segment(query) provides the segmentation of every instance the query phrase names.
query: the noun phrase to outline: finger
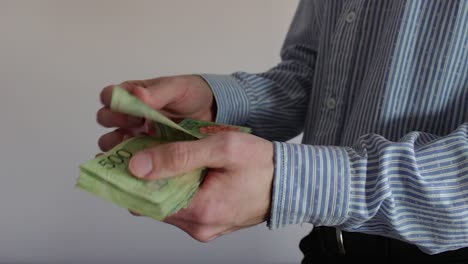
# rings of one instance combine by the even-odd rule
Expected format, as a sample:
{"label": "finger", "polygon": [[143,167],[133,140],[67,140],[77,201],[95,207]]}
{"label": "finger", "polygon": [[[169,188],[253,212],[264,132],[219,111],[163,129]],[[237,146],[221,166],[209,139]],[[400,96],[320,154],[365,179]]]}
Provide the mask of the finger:
{"label": "finger", "polygon": [[124,129],[120,128],[113,131],[105,134],[100,137],[98,141],[98,144],[102,151],[108,151],[117,145],[124,141],[135,136],[150,135],[146,132],[149,130],[143,127],[140,128]]}
{"label": "finger", "polygon": [[170,104],[176,103],[178,99],[183,97],[184,89],[177,89],[176,85],[169,81],[161,81],[156,84],[145,89],[141,87],[136,87],[132,90],[133,94],[141,100],[146,104],[155,109],[159,110]]}
{"label": "finger", "polygon": [[98,143],[99,148],[103,151],[106,152],[110,150],[124,140],[126,136],[126,133],[122,130],[118,129],[103,135],[99,138]]}
{"label": "finger", "polygon": [[[103,105],[108,107],[109,105],[110,107],[112,96],[113,90],[115,86],[116,85],[110,85],[108,86],[107,86],[101,91],[100,96],[100,100]],[[121,86],[123,88],[127,90],[132,90],[128,87],[125,87]]]}
{"label": "finger", "polygon": [[[105,106],[110,106],[112,97],[113,90],[116,85],[109,85],[104,88],[101,92],[100,97],[101,103]],[[143,80],[142,81],[136,80],[130,80],[132,81],[127,81],[120,84],[118,86],[130,92],[136,87],[147,87],[147,82]]]}
{"label": "finger", "polygon": [[135,216],[139,216],[137,217],[141,216],[145,216],[143,215],[131,210],[128,210],[130,214],[131,214]]}
{"label": "finger", "polygon": [[166,223],[174,226],[180,229],[189,235],[193,237],[191,238],[198,239],[193,235],[194,231],[193,233],[194,230],[198,225],[192,223],[177,219],[169,219],[167,218],[163,221]]}
{"label": "finger", "polygon": [[224,152],[223,143],[220,137],[213,136],[201,140],[191,141],[184,141],[164,144],[136,153],[129,163],[129,168],[132,174],[139,178],[150,180],[170,177],[182,174],[203,167],[216,168],[220,168],[226,164],[230,159],[226,159]]}
{"label": "finger", "polygon": [[105,127],[113,127],[130,128],[139,127],[144,124],[144,118],[136,117],[121,113],[112,111],[109,107],[102,107],[97,113],[97,122]]}
{"label": "finger", "polygon": [[202,187],[195,195],[189,206],[165,218],[163,222],[176,226],[184,231],[194,238],[203,242],[207,242],[217,237],[230,232],[225,224],[216,219],[211,219],[211,216],[220,215],[216,213],[208,213],[208,210],[201,208],[203,207],[207,207],[212,211],[215,207],[212,203],[214,201],[212,190],[204,189],[203,184]]}
{"label": "finger", "polygon": [[193,238],[201,242],[205,243],[213,240],[222,235],[227,234],[232,232],[233,230],[227,229],[223,226],[211,225],[205,225],[173,218],[173,219],[163,221],[167,223],[177,227],[189,235]]}
{"label": "finger", "polygon": [[134,88],[135,87],[141,87],[145,88],[149,87],[150,83],[149,84],[148,80],[129,80],[122,83],[118,85],[122,87],[125,89],[130,89],[130,90]]}

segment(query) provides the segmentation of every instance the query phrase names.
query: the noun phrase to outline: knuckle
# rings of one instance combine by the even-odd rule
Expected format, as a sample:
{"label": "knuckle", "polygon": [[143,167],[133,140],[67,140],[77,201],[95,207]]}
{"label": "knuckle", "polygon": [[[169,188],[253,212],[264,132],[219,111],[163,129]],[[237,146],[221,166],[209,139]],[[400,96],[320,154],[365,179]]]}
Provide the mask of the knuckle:
{"label": "knuckle", "polygon": [[237,133],[233,132],[223,132],[219,134],[219,135],[221,142],[221,147],[220,151],[228,161],[232,162],[235,157],[239,154],[239,147],[241,142],[240,141]]}
{"label": "knuckle", "polygon": [[222,209],[224,207],[222,202],[218,199],[207,199],[201,204],[193,209],[191,213],[191,217],[194,222],[200,225],[217,225],[221,224],[224,213]]}
{"label": "knuckle", "polygon": [[133,89],[133,88],[138,86],[145,87],[145,82],[141,80],[128,80],[121,83],[120,86],[125,88],[128,89]]}
{"label": "knuckle", "polygon": [[125,81],[120,84],[119,86],[123,87],[128,89],[129,88],[133,87],[133,81],[132,81],[128,80],[130,81]]}
{"label": "knuckle", "polygon": [[147,87],[151,90],[151,89],[160,87],[162,86],[171,85],[172,80],[173,82],[173,77],[167,76],[160,76],[162,77],[158,77],[145,82]]}
{"label": "knuckle", "polygon": [[185,144],[177,142],[176,143],[172,143],[168,145],[167,146],[167,153],[170,154],[165,157],[167,157],[166,166],[171,170],[184,169],[188,168],[190,160],[190,152],[189,148],[187,148]]}
{"label": "knuckle", "polygon": [[211,241],[216,238],[216,233],[213,232],[211,228],[202,226],[200,227],[194,228],[194,229],[191,234],[192,237],[200,242],[205,243],[207,243]]}
{"label": "knuckle", "polygon": [[124,86],[131,86],[135,85],[138,81],[136,80],[129,80],[122,82],[121,85]]}

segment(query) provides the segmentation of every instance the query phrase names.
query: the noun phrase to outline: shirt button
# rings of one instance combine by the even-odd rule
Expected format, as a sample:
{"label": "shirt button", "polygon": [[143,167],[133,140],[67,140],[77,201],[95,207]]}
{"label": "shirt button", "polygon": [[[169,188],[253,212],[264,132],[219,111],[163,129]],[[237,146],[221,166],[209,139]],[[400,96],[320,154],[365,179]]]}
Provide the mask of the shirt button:
{"label": "shirt button", "polygon": [[333,98],[329,98],[326,103],[327,108],[331,110],[335,109],[336,107],[336,100]]}
{"label": "shirt button", "polygon": [[356,19],[356,13],[354,11],[350,11],[350,12],[346,14],[345,19],[346,22],[351,23]]}

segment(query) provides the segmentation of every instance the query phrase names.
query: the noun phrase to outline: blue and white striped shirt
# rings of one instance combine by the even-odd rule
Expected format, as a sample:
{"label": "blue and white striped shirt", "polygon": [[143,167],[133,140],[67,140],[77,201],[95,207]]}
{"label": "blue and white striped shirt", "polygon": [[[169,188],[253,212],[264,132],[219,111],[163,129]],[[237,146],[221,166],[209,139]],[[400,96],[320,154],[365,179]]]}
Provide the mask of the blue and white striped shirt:
{"label": "blue and white striped shirt", "polygon": [[[228,75],[202,75],[212,87],[218,107],[217,122],[251,126],[256,135],[272,140],[275,148],[275,169],[271,215],[268,225],[273,229],[287,225],[308,222],[316,226],[337,226],[344,230],[387,236],[415,244],[423,251],[432,254],[468,246],[468,0],[369,1],[357,0],[303,0],[299,5],[281,52],[281,62],[270,70],[257,74],[238,72]],[[303,145],[284,142],[304,131]]]}

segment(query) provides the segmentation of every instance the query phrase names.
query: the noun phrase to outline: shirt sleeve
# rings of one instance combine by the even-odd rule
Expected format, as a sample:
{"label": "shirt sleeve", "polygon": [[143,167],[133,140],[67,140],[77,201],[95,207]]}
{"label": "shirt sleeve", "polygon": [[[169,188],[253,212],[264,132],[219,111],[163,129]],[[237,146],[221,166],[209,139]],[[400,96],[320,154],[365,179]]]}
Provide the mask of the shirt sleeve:
{"label": "shirt sleeve", "polygon": [[353,148],[296,144],[274,142],[275,150],[275,172],[271,216],[269,223],[270,229],[306,222],[319,226],[336,226],[348,231],[380,235],[395,238],[417,245],[422,251],[432,254],[468,246],[468,123],[464,123],[456,130],[447,136],[441,137],[421,132],[411,132],[397,142],[392,142],[378,135],[370,134],[360,138],[357,145]]}
{"label": "shirt sleeve", "polygon": [[212,88],[217,105],[217,113],[216,122],[238,125],[243,125],[251,127],[254,134],[272,140],[285,141],[301,133],[303,129],[307,106],[313,78],[319,34],[314,18],[310,14],[314,12],[311,1],[301,1],[294,17],[281,51],[281,63],[264,73],[253,74],[244,72],[238,72],[228,75],[200,74]]}

